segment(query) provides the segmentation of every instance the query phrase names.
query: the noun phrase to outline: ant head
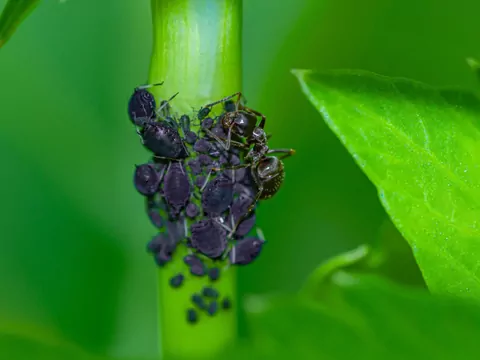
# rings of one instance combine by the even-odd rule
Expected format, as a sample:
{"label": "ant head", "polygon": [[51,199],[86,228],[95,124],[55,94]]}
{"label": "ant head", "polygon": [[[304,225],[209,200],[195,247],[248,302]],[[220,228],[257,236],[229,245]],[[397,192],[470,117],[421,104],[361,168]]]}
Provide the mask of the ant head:
{"label": "ant head", "polygon": [[283,165],[281,161],[277,157],[271,156],[266,156],[261,159],[258,163],[257,169],[257,173],[260,179],[264,180],[268,180],[280,174],[283,170]]}

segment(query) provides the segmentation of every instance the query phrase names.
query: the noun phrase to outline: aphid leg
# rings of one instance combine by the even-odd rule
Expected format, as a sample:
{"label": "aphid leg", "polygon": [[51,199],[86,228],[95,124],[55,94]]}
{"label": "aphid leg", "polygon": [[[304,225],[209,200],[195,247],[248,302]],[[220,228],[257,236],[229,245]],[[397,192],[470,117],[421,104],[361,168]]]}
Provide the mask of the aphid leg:
{"label": "aphid leg", "polygon": [[272,149],[268,151],[267,154],[280,153],[284,153],[284,155],[278,158],[280,159],[278,160],[282,160],[295,154],[295,150],[293,149]]}
{"label": "aphid leg", "polygon": [[136,127],[135,127],[137,135],[139,136],[141,141],[142,145],[144,145],[144,141],[141,131]]}
{"label": "aphid leg", "polygon": [[212,172],[215,170],[211,169],[209,172],[203,185],[200,189],[201,193],[203,191],[207,184]]}
{"label": "aphid leg", "polygon": [[235,97],[236,96],[238,96],[237,101],[237,103],[239,103],[242,96],[242,94],[241,92],[237,92],[232,95],[225,97],[219,100],[208,104],[202,107],[205,108],[211,107],[213,106],[231,99]]}
{"label": "aphid leg", "polygon": [[260,240],[264,243],[266,242],[263,232],[260,228],[256,228],[257,235]]}
{"label": "aphid leg", "polygon": [[149,84],[147,84],[136,87],[135,90],[136,91],[144,89],[146,89],[157,86],[163,85],[164,82],[163,81],[159,83]]}

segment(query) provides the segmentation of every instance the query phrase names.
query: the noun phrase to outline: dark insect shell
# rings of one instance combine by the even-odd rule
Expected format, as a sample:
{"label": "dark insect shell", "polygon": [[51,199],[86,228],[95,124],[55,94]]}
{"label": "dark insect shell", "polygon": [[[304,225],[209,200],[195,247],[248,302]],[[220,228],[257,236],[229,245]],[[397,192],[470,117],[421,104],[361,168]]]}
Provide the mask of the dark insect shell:
{"label": "dark insect shell", "polygon": [[264,241],[258,238],[252,237],[240,241],[230,250],[229,256],[231,264],[238,265],[245,265],[249,264],[255,260],[259,255],[261,251]]}
{"label": "dark insect shell", "polygon": [[190,197],[191,191],[190,183],[189,178],[181,162],[172,162],[170,165],[163,182],[163,190],[164,196],[169,205],[173,208],[174,211],[178,212],[184,207],[185,207]]}
{"label": "dark insect shell", "polygon": [[281,186],[284,180],[285,176],[284,167],[282,161],[275,157],[266,157],[261,160],[256,169],[258,180],[262,182],[263,190],[259,200],[265,200],[270,198],[277,193]]}
{"label": "dark insect shell", "polygon": [[177,130],[170,126],[166,123],[161,121],[157,122],[151,121],[146,124],[141,133],[142,135],[144,146],[158,156],[163,158],[172,159],[184,159],[189,155],[181,138]]}
{"label": "dark insect shell", "polygon": [[206,220],[201,220],[191,225],[191,241],[193,248],[211,259],[216,259],[222,256],[227,247],[226,231],[212,219],[204,219]]}
{"label": "dark insect shell", "polygon": [[154,165],[150,164],[143,164],[136,167],[134,174],[134,186],[138,192],[145,196],[151,196],[155,194],[158,190],[159,186],[161,180],[160,175],[157,171]]}
{"label": "dark insect shell", "polygon": [[151,93],[144,89],[135,90],[130,99],[128,105],[128,112],[130,119],[134,124],[139,126],[143,126],[146,121],[154,117],[156,107],[156,103],[154,97]]}
{"label": "dark insect shell", "polygon": [[225,176],[220,175],[210,181],[205,188],[202,194],[202,206],[204,211],[210,216],[217,216],[227,210],[232,203],[233,199],[233,184],[231,180]]}

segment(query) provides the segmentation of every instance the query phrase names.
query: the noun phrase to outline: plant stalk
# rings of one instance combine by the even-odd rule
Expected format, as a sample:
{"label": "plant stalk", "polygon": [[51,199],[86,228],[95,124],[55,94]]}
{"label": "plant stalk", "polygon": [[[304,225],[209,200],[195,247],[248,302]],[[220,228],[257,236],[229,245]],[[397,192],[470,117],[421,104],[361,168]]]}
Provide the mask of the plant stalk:
{"label": "plant stalk", "polygon": [[[180,93],[170,104],[174,113],[192,115],[204,105],[232,94],[241,90],[241,42],[242,0],[152,0],[153,32],[153,51],[150,68],[149,83],[156,83],[164,81],[164,84],[150,89],[157,100],[170,98],[175,92]],[[229,311],[224,310],[211,317],[200,311],[198,323],[192,325],[186,322],[186,308],[194,307],[191,301],[191,295],[199,291],[209,282],[207,277],[199,278],[188,275],[180,289],[172,289],[169,285],[169,279],[178,272],[186,273],[182,258],[186,253],[185,248],[175,253],[173,261],[158,271],[158,299],[160,347],[163,358],[211,358],[233,342],[237,335],[236,280],[233,267],[224,272],[214,286],[222,294],[232,299],[232,307]]]}

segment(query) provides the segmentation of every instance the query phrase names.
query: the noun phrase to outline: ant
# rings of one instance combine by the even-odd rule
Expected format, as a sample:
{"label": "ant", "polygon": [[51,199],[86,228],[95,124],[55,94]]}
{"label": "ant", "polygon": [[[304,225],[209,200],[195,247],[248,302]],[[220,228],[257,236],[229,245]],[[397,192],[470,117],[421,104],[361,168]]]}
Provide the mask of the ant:
{"label": "ant", "polygon": [[[204,131],[218,142],[224,149],[228,151],[231,145],[245,149],[250,147],[251,144],[255,144],[263,141],[266,142],[271,135],[265,135],[264,129],[266,121],[266,117],[259,112],[241,104],[241,100],[243,96],[241,91],[206,105],[202,107],[198,113],[199,121],[207,116],[213,106],[223,102],[226,103],[231,99],[237,97],[236,101],[233,105],[233,110],[231,106],[226,107],[226,111],[220,119],[222,127],[227,131],[227,139],[222,139],[207,128],[204,128]],[[247,144],[237,142],[232,140],[232,134],[245,139]],[[261,117],[260,123],[257,125],[258,117]]]}
{"label": "ant", "polygon": [[[270,198],[276,194],[284,181],[285,175],[284,166],[282,160],[295,154],[295,149],[269,149],[267,142],[267,138],[263,129],[256,128],[251,137],[246,145],[254,145],[244,158],[245,163],[223,169],[219,168],[212,168],[212,171],[231,170],[235,170],[243,168],[250,168],[253,179],[257,186],[257,192],[254,199],[248,208],[246,212],[241,215],[236,221],[235,225],[231,231],[229,237],[233,236],[240,223],[248,216],[255,207],[258,200],[265,200]],[[275,153],[284,153],[281,157],[274,156]]]}

